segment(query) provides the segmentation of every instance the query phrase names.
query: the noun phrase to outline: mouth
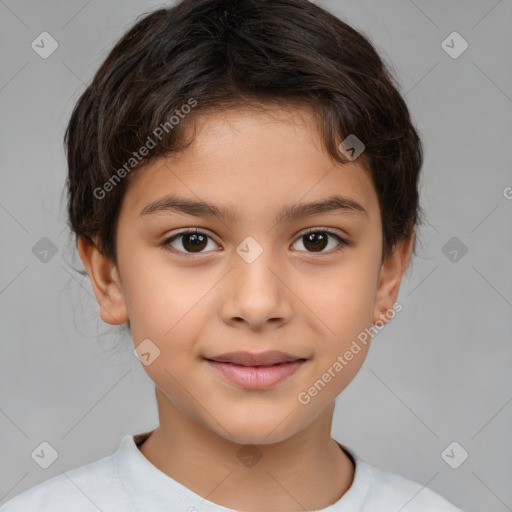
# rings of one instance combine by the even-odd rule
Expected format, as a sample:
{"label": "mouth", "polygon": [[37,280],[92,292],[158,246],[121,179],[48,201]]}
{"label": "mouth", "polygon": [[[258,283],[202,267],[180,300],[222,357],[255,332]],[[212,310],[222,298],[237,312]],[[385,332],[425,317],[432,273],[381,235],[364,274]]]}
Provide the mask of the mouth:
{"label": "mouth", "polygon": [[307,359],[276,351],[270,351],[258,354],[246,352],[240,352],[225,354],[211,358],[204,358],[205,362],[212,368],[223,375],[229,382],[246,389],[251,389],[255,390],[268,388],[278,384],[294,374],[306,361]]}
{"label": "mouth", "polygon": [[271,351],[260,352],[260,353],[245,351],[241,351],[226,353],[210,357],[205,357],[205,359],[211,360],[216,362],[231,363],[244,366],[250,366],[254,367],[259,366],[270,366],[275,364],[291,362],[307,358],[275,350],[269,350]]}

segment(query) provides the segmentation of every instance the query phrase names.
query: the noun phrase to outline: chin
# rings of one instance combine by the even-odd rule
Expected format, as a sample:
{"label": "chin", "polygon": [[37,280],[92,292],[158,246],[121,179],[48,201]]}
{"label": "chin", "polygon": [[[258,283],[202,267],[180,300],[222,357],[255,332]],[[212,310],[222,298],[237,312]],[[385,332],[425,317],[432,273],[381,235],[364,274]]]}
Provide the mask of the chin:
{"label": "chin", "polygon": [[288,416],[284,422],[283,417],[280,415],[268,418],[248,416],[244,418],[225,418],[220,421],[227,431],[223,430],[216,430],[219,435],[232,442],[245,445],[268,445],[278,443],[284,441],[294,435],[297,431],[301,430],[301,426],[294,420],[293,415]]}
{"label": "chin", "polygon": [[224,436],[226,439],[234,443],[242,445],[270,445],[282,442],[291,437],[285,433],[281,433],[277,435],[273,433],[269,435],[266,434],[260,430],[259,432],[247,431],[248,430],[237,433],[231,433],[234,435],[232,437],[228,437]]}

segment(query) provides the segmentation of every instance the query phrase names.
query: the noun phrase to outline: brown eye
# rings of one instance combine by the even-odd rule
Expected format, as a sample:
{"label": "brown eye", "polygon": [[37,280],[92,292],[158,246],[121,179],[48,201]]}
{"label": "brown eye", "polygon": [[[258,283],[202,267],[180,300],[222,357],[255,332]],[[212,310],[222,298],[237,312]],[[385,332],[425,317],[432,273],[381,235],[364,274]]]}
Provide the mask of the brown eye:
{"label": "brown eye", "polygon": [[204,233],[197,231],[184,231],[173,236],[165,241],[164,245],[171,247],[178,252],[185,253],[194,253],[211,252],[203,250],[209,245],[208,244],[210,237]]}
{"label": "brown eye", "polygon": [[185,249],[190,252],[199,252],[206,247],[207,243],[206,244],[207,237],[201,234],[192,233],[194,234],[188,234],[183,236],[182,244]]}
{"label": "brown eye", "polygon": [[[208,253],[212,251],[206,250],[211,242],[214,245],[213,250],[217,245],[210,236],[197,230],[187,230],[179,233],[166,240],[163,245],[170,248],[172,251],[182,255]],[[295,243],[302,242],[305,248],[306,252],[324,254],[322,253],[335,252],[341,249],[349,243],[331,230],[314,228],[302,235]],[[332,242],[337,240],[337,244]]]}
{"label": "brown eye", "polygon": [[313,233],[303,236],[304,243],[305,247],[309,250],[317,251],[321,251],[327,246],[328,242],[328,236],[324,233]]}
{"label": "brown eye", "polygon": [[338,241],[338,243],[333,245],[331,242],[329,249],[335,248],[335,250],[341,246],[348,245],[348,243],[338,235],[328,230],[313,229],[301,236],[297,242],[302,241],[303,244],[307,252],[319,252],[317,253],[329,252],[324,250],[329,246],[329,239],[332,238]]}

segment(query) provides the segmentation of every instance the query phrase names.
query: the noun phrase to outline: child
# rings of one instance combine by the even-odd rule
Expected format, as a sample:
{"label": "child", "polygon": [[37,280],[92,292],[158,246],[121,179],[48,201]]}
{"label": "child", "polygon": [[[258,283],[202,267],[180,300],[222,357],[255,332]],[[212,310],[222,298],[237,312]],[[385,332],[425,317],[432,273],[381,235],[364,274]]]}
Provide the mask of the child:
{"label": "child", "polygon": [[330,436],[335,397],[350,383],[362,365],[370,345],[366,332],[373,326],[383,327],[402,305],[396,303],[402,276],[409,264],[420,216],[418,182],[423,150],[407,108],[383,62],[365,37],[320,7],[305,0],[185,0],[171,8],[157,10],[137,22],[114,47],[74,109],[67,131],[69,222],[100,307],[101,320],[114,325],[128,323],[137,355],[155,386],[160,422],[154,431],[124,436],[116,453],[54,477],[20,494],[2,507],[1,512],[114,511],[201,511],[454,512],[458,509],[424,486],[372,466]]}

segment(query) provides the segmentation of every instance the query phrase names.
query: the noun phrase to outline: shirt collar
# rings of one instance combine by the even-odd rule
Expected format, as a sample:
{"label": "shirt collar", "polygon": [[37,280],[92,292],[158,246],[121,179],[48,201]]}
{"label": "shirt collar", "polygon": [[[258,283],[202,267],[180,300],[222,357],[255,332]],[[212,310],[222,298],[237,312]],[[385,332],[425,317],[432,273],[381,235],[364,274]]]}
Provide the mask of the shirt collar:
{"label": "shirt collar", "polygon": [[[187,510],[207,510],[211,512],[236,512],[232,509],[227,508],[205,499],[164,473],[155,466],[143,455],[138,446],[149,437],[152,431],[132,435],[128,434],[123,437],[117,451],[114,455],[114,463],[118,474],[123,484],[135,503],[137,511],[166,512],[171,509]],[[346,493],[336,503],[315,512],[352,512],[360,509],[369,488],[368,472],[365,463],[359,460],[354,452],[336,441],[338,445],[352,460],[355,466],[355,472],[352,484]]]}

